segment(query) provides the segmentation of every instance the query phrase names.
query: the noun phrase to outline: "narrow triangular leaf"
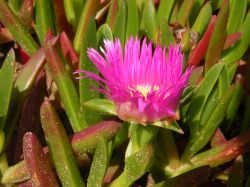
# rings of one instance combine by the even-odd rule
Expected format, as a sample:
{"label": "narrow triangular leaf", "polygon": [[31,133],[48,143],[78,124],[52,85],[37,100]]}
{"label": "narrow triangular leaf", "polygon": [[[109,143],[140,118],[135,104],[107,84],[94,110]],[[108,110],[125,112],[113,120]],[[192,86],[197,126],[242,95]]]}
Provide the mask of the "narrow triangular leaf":
{"label": "narrow triangular leaf", "polygon": [[183,130],[181,129],[176,121],[170,121],[166,120],[164,121],[160,121],[152,123],[152,125],[160,127],[167,129],[168,129],[172,130],[181,134],[184,134]]}

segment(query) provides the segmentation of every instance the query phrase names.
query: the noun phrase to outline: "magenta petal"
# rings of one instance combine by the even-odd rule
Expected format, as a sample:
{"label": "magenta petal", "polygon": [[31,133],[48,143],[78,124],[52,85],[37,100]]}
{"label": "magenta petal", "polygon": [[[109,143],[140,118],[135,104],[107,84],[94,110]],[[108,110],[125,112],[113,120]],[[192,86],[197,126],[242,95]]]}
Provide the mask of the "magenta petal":
{"label": "magenta petal", "polygon": [[143,112],[145,108],[147,105],[148,104],[144,101],[142,100],[144,99],[140,98],[138,100],[138,106],[139,112]]}

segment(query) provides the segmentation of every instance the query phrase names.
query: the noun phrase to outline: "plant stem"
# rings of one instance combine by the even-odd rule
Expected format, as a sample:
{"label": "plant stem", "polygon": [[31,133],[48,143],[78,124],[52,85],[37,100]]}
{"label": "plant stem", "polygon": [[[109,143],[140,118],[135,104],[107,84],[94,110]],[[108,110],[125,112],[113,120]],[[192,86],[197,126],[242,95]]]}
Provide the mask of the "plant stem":
{"label": "plant stem", "polygon": [[163,152],[165,160],[165,163],[167,163],[167,168],[175,169],[179,167],[181,163],[180,164],[179,157],[176,147],[175,143],[171,130],[164,129],[159,132],[158,140],[159,140],[161,147],[161,151]]}
{"label": "plant stem", "polygon": [[153,126],[147,125],[149,126],[144,126],[139,124],[133,123],[130,124],[129,133],[130,139],[126,152],[125,157],[127,157],[135,153],[141,149],[145,147],[151,143],[154,139],[157,133],[159,128]]}

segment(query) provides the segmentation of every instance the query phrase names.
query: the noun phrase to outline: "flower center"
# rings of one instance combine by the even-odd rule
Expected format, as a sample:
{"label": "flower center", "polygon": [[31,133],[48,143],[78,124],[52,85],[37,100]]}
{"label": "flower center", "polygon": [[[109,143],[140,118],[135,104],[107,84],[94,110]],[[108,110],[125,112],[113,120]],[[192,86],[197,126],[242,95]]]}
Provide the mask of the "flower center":
{"label": "flower center", "polygon": [[[144,97],[145,99],[150,91],[151,91],[152,87],[151,85],[139,85],[135,87],[137,91],[139,91]],[[155,91],[159,90],[159,87],[157,86],[153,86],[153,91]]]}

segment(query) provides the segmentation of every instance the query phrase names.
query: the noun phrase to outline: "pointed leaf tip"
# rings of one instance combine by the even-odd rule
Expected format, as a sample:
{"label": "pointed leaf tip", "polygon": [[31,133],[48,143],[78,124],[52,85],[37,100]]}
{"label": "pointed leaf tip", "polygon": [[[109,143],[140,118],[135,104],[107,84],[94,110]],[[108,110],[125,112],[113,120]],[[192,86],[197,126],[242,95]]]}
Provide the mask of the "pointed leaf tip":
{"label": "pointed leaf tip", "polygon": [[160,127],[167,129],[172,130],[181,134],[184,134],[184,131],[181,129],[176,121],[170,121],[166,120],[164,121],[160,121],[152,123],[152,125]]}

